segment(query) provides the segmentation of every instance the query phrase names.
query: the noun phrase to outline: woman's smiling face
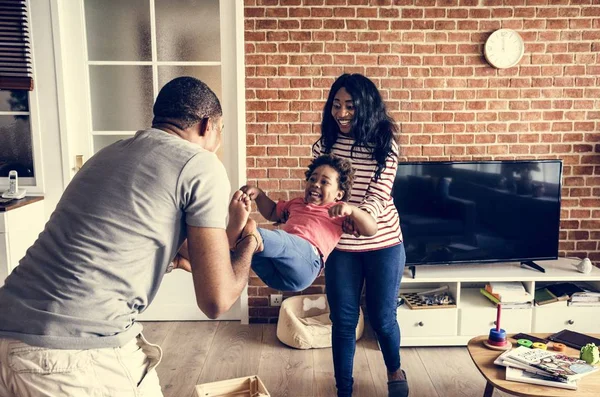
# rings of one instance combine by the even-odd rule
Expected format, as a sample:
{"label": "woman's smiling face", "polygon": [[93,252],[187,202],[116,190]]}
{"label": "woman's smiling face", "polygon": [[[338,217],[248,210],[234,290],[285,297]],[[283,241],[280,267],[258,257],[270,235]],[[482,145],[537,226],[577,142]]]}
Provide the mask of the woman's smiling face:
{"label": "woman's smiling face", "polygon": [[342,134],[351,135],[352,120],[354,116],[355,109],[351,95],[350,95],[343,86],[337,92],[334,97],[331,113],[337,124]]}

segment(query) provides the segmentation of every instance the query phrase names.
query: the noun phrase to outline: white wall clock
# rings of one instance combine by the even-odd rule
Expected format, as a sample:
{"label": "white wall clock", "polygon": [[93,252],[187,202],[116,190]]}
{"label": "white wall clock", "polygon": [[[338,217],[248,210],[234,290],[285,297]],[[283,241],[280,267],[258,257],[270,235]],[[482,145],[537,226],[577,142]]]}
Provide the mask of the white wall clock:
{"label": "white wall clock", "polygon": [[484,46],[484,55],[488,63],[495,68],[502,69],[509,68],[518,64],[524,53],[524,43],[519,33],[511,29],[499,29],[492,33],[487,40]]}

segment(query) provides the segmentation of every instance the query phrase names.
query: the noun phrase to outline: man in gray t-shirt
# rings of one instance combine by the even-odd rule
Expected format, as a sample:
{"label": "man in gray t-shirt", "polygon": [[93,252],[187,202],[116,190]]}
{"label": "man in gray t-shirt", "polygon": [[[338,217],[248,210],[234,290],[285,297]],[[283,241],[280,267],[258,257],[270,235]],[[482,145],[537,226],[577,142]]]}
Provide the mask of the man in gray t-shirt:
{"label": "man in gray t-shirt", "polygon": [[[160,359],[160,349],[146,342],[136,318],[152,301],[170,264],[190,270],[192,274],[198,307],[210,317],[215,318],[228,310],[240,295],[247,282],[252,254],[259,243],[257,239],[242,238],[231,254],[225,229],[230,190],[225,169],[215,154],[221,142],[222,112],[218,98],[203,82],[190,77],[182,77],[169,82],[155,99],[153,127],[137,132],[133,137],[108,146],[89,159],[70,183],[42,233],[0,289],[0,395],[130,395],[122,391],[145,387],[147,395],[161,395],[154,368]],[[115,348],[121,355],[132,354],[132,360],[118,356],[100,364],[100,357],[112,357]],[[243,232],[252,233],[257,224],[250,220]],[[136,360],[138,367],[122,369],[123,363]],[[82,380],[65,379],[65,371]],[[89,382],[89,376],[97,377],[99,382]],[[240,192],[236,192],[233,200],[241,200]]]}

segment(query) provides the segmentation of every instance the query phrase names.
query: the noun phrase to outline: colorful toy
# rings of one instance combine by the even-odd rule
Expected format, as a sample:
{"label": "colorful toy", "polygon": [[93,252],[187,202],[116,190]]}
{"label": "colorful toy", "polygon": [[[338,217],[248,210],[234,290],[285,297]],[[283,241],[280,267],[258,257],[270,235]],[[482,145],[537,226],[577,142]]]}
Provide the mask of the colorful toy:
{"label": "colorful toy", "polygon": [[532,344],[532,348],[537,349],[547,350],[547,345],[544,343],[536,342]]}
{"label": "colorful toy", "polygon": [[518,339],[517,342],[518,345],[521,346],[529,348],[531,348],[533,344],[533,342],[527,339]]}
{"label": "colorful toy", "polygon": [[565,345],[561,343],[552,343],[551,348],[556,351],[562,352],[566,351],[566,345]]}
{"label": "colorful toy", "polygon": [[496,328],[490,329],[489,337],[487,341],[483,341],[483,344],[487,347],[491,349],[498,350],[507,350],[512,348],[512,343],[507,340],[506,331],[500,328],[501,310],[501,304],[497,304]]}

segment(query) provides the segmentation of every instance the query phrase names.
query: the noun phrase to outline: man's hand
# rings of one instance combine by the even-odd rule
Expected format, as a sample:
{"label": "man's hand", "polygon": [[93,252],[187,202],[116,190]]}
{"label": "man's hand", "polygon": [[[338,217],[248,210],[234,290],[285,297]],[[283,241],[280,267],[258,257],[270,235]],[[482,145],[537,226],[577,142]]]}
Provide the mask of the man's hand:
{"label": "man's hand", "polygon": [[172,262],[173,266],[173,269],[181,269],[191,273],[192,269],[191,264],[188,259],[185,258],[179,254],[178,253]]}

